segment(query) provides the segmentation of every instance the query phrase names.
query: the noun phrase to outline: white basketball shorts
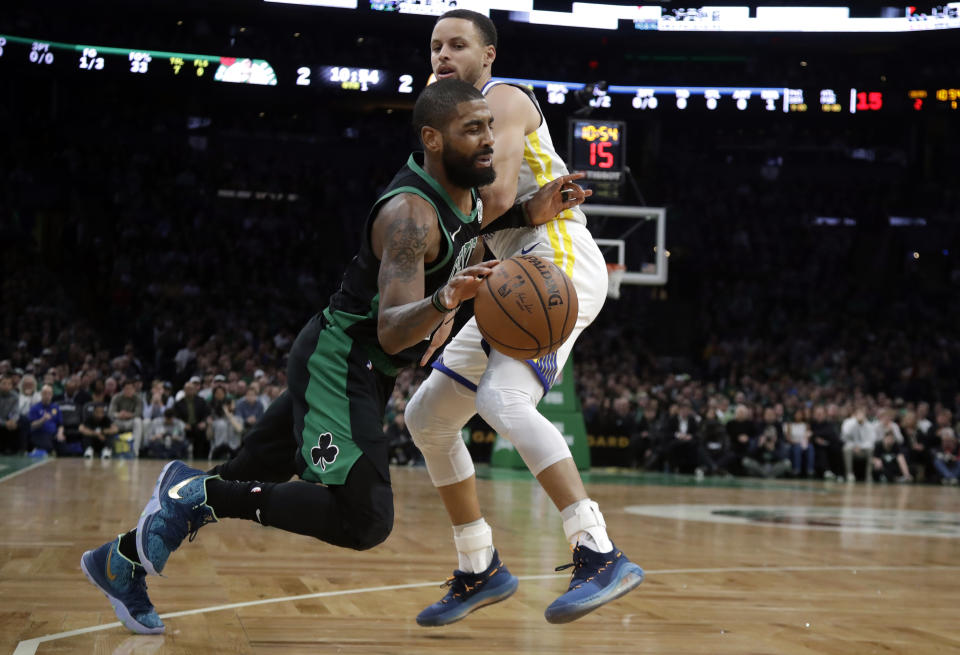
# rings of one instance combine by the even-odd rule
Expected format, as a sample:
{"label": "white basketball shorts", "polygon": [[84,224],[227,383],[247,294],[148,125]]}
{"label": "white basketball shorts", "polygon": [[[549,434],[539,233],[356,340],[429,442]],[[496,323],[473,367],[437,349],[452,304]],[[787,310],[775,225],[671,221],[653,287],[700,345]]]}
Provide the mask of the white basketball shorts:
{"label": "white basketball shorts", "polygon": [[[570,354],[577,337],[598,315],[606,298],[608,279],[605,260],[587,228],[579,223],[568,220],[556,220],[531,230],[528,242],[510,256],[532,254],[554,263],[570,277],[577,292],[579,308],[576,324],[570,336],[557,351],[536,360],[526,360],[540,379],[546,393],[551,387]],[[475,391],[488,363],[489,346],[483,339],[475,321],[473,316],[446,346],[441,355],[433,364],[434,368]]]}

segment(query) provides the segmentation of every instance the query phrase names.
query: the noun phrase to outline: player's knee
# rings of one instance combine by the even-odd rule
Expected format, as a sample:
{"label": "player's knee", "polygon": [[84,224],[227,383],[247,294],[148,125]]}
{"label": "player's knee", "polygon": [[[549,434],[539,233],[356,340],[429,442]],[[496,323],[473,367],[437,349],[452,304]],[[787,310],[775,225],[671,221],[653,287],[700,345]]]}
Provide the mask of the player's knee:
{"label": "player's knee", "polygon": [[385,541],[392,531],[393,523],[393,514],[392,511],[376,515],[363,517],[352,525],[350,548],[360,551],[371,549]]}
{"label": "player's knee", "polygon": [[405,422],[415,444],[422,452],[434,449],[447,449],[454,438],[460,438],[460,425],[448,425],[443,416],[438,413],[435,407],[431,407],[428,393],[421,393],[422,387],[407,404],[405,412]]}
{"label": "player's knee", "polygon": [[428,427],[429,411],[425,406],[424,395],[419,388],[418,390],[408,402],[405,409],[404,414],[405,423],[415,443],[419,446],[418,440]]}

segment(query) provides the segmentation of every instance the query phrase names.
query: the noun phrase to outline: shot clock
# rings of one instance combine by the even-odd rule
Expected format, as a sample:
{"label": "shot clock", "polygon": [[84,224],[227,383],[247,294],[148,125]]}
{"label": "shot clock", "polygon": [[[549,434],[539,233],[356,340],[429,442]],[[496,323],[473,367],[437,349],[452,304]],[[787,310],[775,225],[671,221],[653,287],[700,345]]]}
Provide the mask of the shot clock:
{"label": "shot clock", "polygon": [[570,119],[569,124],[569,162],[572,169],[577,171],[619,173],[623,170],[626,144],[626,131],[625,122],[615,121],[580,119]]}

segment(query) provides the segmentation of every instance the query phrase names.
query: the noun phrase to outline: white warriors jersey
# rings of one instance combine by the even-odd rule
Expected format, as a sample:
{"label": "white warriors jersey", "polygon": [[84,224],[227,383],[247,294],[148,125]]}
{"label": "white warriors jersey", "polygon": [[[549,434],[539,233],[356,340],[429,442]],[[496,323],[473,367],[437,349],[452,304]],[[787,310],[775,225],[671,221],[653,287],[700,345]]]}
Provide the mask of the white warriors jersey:
{"label": "white warriors jersey", "polygon": [[[556,152],[545,120],[536,99],[528,89],[520,85],[510,84],[526,93],[536,107],[541,119],[539,127],[525,136],[525,144],[522,163],[520,168],[517,190],[517,201],[525,201],[536,193],[538,189],[558,177],[568,174],[566,165]],[[497,258],[504,259],[516,254],[528,243],[533,232],[533,228],[514,228],[500,230],[485,237],[485,243]],[[586,225],[586,217],[579,207],[563,211],[560,217]],[[484,86],[481,92],[485,95],[496,85],[510,83],[490,80]]]}

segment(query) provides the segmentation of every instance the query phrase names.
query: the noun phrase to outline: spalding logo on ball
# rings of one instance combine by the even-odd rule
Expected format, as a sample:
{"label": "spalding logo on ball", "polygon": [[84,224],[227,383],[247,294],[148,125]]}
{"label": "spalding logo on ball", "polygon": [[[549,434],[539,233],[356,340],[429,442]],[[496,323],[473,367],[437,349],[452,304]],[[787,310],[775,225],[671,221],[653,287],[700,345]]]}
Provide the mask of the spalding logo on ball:
{"label": "spalding logo on ball", "polygon": [[532,255],[514,257],[503,261],[493,268],[478,291],[473,304],[478,327],[485,340],[495,349],[508,356],[522,360],[539,358],[556,351],[570,335],[576,323],[578,311],[578,299],[571,280],[563,271],[551,262]]}

